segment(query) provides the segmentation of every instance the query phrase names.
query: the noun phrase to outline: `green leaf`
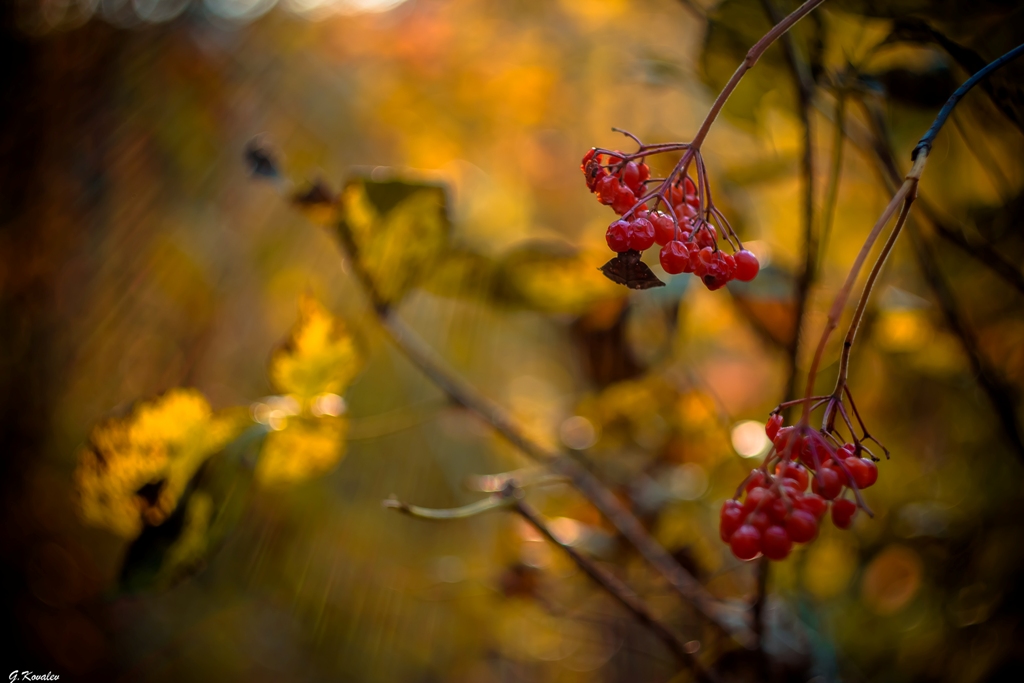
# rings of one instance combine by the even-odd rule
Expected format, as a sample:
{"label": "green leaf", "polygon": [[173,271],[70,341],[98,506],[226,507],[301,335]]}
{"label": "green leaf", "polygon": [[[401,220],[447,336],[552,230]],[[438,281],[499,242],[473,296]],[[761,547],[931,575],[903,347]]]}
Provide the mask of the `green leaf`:
{"label": "green leaf", "polygon": [[450,234],[445,190],[440,185],[391,179],[382,181],[362,178],[349,181],[340,196],[339,236],[370,281],[380,302],[394,304],[429,274],[447,248]]}

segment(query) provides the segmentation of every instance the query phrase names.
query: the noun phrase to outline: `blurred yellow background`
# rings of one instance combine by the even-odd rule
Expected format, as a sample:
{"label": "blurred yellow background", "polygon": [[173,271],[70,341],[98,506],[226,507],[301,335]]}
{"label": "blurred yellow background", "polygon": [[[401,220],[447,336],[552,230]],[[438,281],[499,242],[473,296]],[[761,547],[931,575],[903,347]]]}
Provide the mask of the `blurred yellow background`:
{"label": "blurred yellow background", "polygon": [[[530,463],[468,412],[455,406],[387,342],[325,219],[290,207],[286,195],[319,178],[336,192],[353,176],[410,178],[443,186],[451,228],[442,253],[499,265],[486,285],[456,258],[430,260],[397,308],[399,316],[481,391],[512,411],[539,440],[581,452],[685,567],[740,614],[755,589],[752,565],[736,561],[718,538],[717,510],[763,454],[762,422],[783,397],[789,374],[793,282],[803,263],[800,160],[804,134],[783,52],[773,47],[738,90],[703,146],[717,201],[763,266],[757,281],[712,293],[680,274],[661,289],[633,293],[600,278],[610,213],[587,192],[578,161],[591,146],[631,149],[615,125],[651,143],[689,139],[746,48],[770,26],[760,3],[595,0],[215,0],[23,0],[4,9],[3,59],[14,74],[3,88],[0,307],[5,441],[2,552],[5,614],[17,629],[5,665],[87,681],[677,681],[669,654],[531,528],[502,513],[438,525],[399,516],[379,505],[391,493],[414,504],[448,508],[481,498],[463,485],[467,477],[513,470]],[[958,329],[906,234],[886,267],[855,349],[851,385],[866,421],[893,453],[867,497],[876,515],[843,532],[826,525],[819,539],[771,568],[767,649],[786,666],[783,680],[998,681],[1021,670],[1023,447],[1009,436],[1022,414],[1015,397],[1024,380],[1024,312],[1019,281],[1000,277],[921,218],[912,230],[934,254],[960,313]],[[836,93],[845,87],[847,132],[831,229],[808,304],[797,371],[804,372],[831,302],[868,230],[890,198],[871,147],[872,112],[880,112],[904,173],[911,148],[965,71],[938,46],[893,33],[910,15],[990,60],[1024,36],[1020,10],[991,1],[969,10],[909,1],[884,8],[849,1],[820,10],[795,31],[797,46],[818,66],[813,124],[815,227],[822,226],[835,149]],[[74,471],[93,426],[145,412],[199,459],[224,446],[220,431],[189,435],[189,419],[227,431],[278,410],[289,428],[272,432],[224,537],[181,559],[195,576],[159,574],[153,583],[119,582],[124,553],[140,529],[108,509],[82,513],[83,480]],[[1020,65],[996,82],[1004,100],[973,92],[938,139],[921,190],[921,203],[973,250],[987,244],[1020,271],[1024,138],[998,102],[1019,103]],[[685,638],[726,659],[735,654],[628,549],[578,494],[562,485],[529,494],[562,538],[617,570]],[[284,178],[251,179],[242,153],[257,134],[280,156]],[[349,374],[334,386],[308,388],[286,354],[318,354],[316,362]],[[149,442],[111,428],[107,436],[135,454]],[[821,387],[832,386],[840,333],[828,348]],[[174,500],[202,462],[181,457]],[[149,524],[171,513],[158,495]],[[304,418],[279,402],[299,395]],[[215,484],[230,491],[243,467]]]}

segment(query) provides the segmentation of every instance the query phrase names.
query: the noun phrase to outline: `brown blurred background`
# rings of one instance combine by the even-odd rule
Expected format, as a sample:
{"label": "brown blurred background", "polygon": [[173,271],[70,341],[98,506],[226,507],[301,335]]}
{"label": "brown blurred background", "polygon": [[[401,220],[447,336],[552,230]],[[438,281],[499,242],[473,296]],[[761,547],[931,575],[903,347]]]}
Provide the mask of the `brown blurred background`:
{"label": "brown blurred background", "polygon": [[[464,477],[519,468],[526,462],[428,383],[378,333],[328,231],[287,206],[274,184],[250,179],[242,154],[252,136],[266,134],[294,180],[322,178],[335,189],[354,170],[396,167],[447,185],[455,246],[497,260],[529,244],[548,254],[575,250],[595,268],[608,257],[602,238],[611,215],[587,193],[577,165],[590,146],[625,146],[613,124],[654,143],[691,137],[720,85],[769,23],[760,2],[408,0],[404,2],[213,0],[20,0],[3,4],[0,46],[0,344],[3,516],[0,548],[7,670],[52,671],[68,681],[246,680],[479,681],[675,680],[669,655],[530,531],[502,514],[433,526],[383,511],[378,501],[392,493],[422,505],[451,506],[473,501]],[[894,452],[867,498],[878,515],[845,533],[829,528],[812,544],[772,569],[769,646],[793,680],[972,681],[1016,679],[1022,668],[1022,447],[1018,393],[1024,381],[1022,80],[1018,64],[966,99],[938,139],[922,186],[920,212],[888,265],[868,315],[851,380],[868,425]],[[801,157],[804,132],[791,72],[776,46],[743,83],[704,146],[718,201],[766,268],[757,282],[712,294],[677,276],[664,290],[630,294],[588,279],[585,290],[546,274],[533,297],[480,296],[472,276],[447,287],[426,284],[404,300],[399,313],[455,366],[544,438],[579,450],[709,589],[741,610],[754,591],[752,566],[734,561],[717,537],[716,512],[760,454],[743,436],[782,399],[791,369],[794,282],[803,266]],[[332,473],[294,487],[254,488],[239,524],[201,573],[172,588],[127,594],[116,585],[128,541],[80,522],[72,481],[76,452],[97,420],[179,385],[199,388],[215,408],[249,404],[272,391],[264,368],[271,349],[287,335],[307,292],[361,331],[370,363],[346,396],[351,424],[346,456]],[[811,110],[815,223],[820,236],[834,157],[836,94],[843,91],[848,131],[832,225],[808,302],[803,341],[813,344],[853,255],[887,200],[873,135],[880,132],[905,172],[911,149],[947,96],[968,73],[1024,39],[1024,21],[1015,3],[863,2],[829,2],[793,34],[816,85]],[[573,492],[557,487],[532,498],[583,549],[618,569],[686,639],[707,642],[706,626],[640,563]]]}

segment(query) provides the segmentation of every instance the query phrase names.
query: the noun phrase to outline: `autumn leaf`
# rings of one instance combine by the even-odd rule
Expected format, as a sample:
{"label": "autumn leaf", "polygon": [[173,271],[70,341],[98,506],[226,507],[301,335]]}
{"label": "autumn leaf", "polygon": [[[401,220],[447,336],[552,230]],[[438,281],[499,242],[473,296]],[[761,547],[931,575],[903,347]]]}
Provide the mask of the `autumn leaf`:
{"label": "autumn leaf", "polygon": [[244,411],[232,410],[215,414],[201,393],[191,389],[173,389],[156,400],[140,403],[125,417],[105,420],[94,427],[85,446],[79,453],[75,479],[81,515],[87,523],[108,529],[127,538],[136,538],[145,525],[159,525],[173,512],[189,481],[204,462],[238,434],[248,420]]}
{"label": "autumn leaf", "polygon": [[378,299],[388,304],[399,300],[428,273],[447,247],[450,229],[447,213],[445,192],[441,186],[400,180],[377,181],[368,179],[356,179],[347,184],[340,197],[339,236],[370,281]]}
{"label": "autumn leaf", "polygon": [[278,392],[293,395],[304,403],[308,403],[318,395],[328,393],[341,394],[362,368],[363,359],[354,339],[342,321],[329,313],[311,296],[301,298],[299,319],[286,343],[272,355],[268,370],[271,382]]}
{"label": "autumn leaf", "polygon": [[295,483],[330,471],[344,455],[348,421],[344,414],[344,402],[340,396],[362,368],[364,361],[355,339],[341,320],[333,316],[311,297],[301,299],[299,319],[288,340],[270,359],[269,374],[275,389],[288,395],[256,405],[256,419],[273,429],[268,435],[256,469],[256,480],[265,485]]}
{"label": "autumn leaf", "polygon": [[325,473],[333,469],[345,454],[345,438],[348,428],[347,417],[330,415],[314,416],[300,415],[287,418],[283,427],[268,434],[256,471],[257,482],[266,485],[274,485],[296,483]]}

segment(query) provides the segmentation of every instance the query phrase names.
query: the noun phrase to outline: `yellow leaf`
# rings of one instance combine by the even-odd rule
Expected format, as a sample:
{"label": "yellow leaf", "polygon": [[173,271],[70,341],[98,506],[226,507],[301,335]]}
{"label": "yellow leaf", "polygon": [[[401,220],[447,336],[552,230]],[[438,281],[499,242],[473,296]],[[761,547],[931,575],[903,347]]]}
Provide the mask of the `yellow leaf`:
{"label": "yellow leaf", "polygon": [[449,230],[444,189],[436,185],[418,184],[396,180],[380,181],[361,179],[349,183],[342,192],[340,203],[341,217],[339,228],[342,239],[371,281],[378,297],[385,302],[395,303],[436,264],[448,242]]}
{"label": "yellow leaf", "polygon": [[310,417],[306,416],[288,417],[282,429],[268,433],[256,470],[256,478],[261,484],[270,485],[295,483],[330,471],[342,458],[345,452],[345,438],[348,427],[348,418],[337,416]]}
{"label": "yellow leaf", "polygon": [[189,389],[174,389],[155,400],[138,404],[127,417],[107,419],[94,427],[87,444],[79,453],[78,466],[74,475],[82,517],[90,524],[106,528],[124,537],[133,538],[141,532],[144,524],[160,525],[175,508],[187,484],[203,462],[218,451],[240,431],[248,419],[238,410],[215,415],[201,392]]}
{"label": "yellow leaf", "polygon": [[269,367],[270,380],[279,392],[296,395],[305,408],[313,398],[324,393],[341,394],[362,367],[362,355],[357,347],[354,339],[341,320],[333,316],[314,299],[307,296],[300,301],[300,316],[291,336],[284,346],[272,355]]}

